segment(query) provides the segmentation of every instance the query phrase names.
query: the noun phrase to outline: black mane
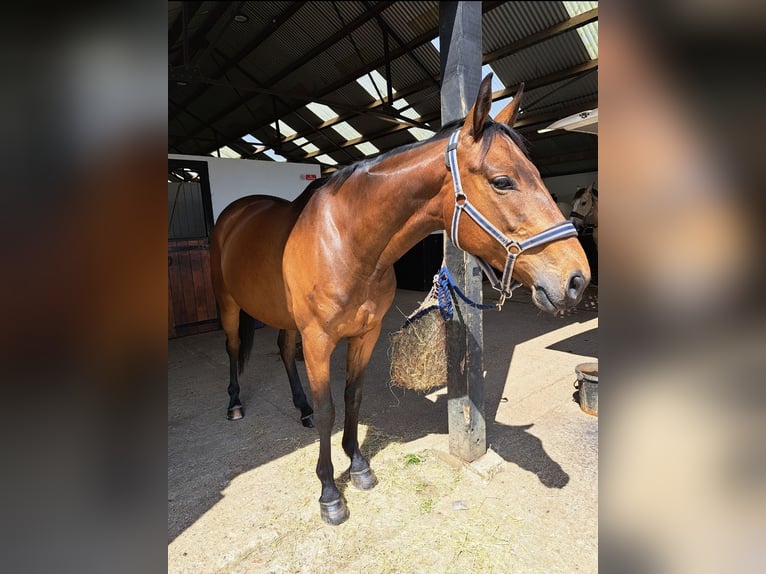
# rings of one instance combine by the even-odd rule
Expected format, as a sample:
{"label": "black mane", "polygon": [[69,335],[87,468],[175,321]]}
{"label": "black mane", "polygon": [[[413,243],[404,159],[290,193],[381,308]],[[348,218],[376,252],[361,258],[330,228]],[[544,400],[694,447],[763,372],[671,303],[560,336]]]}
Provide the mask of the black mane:
{"label": "black mane", "polygon": [[[453,132],[464,124],[465,118],[449,122],[441,127],[439,131],[429,139],[408,144],[390,150],[376,157],[362,160],[338,170],[332,174],[314,181],[307,187],[305,191],[313,190],[326,184],[336,188],[343,184],[355,171],[375,164],[391,157],[418,147],[430,142],[448,138]],[[485,124],[483,138],[483,153],[486,154],[494,135],[500,132],[508,136],[523,153],[529,159],[526,143],[522,135],[506,125],[489,120]]]}

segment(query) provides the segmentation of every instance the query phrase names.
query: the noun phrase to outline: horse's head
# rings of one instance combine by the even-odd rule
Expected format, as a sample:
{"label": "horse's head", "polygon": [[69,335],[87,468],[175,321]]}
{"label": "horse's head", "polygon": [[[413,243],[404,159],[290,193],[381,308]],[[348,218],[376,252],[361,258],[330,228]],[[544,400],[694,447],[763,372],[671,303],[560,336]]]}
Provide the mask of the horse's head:
{"label": "horse's head", "polygon": [[459,247],[480,258],[496,269],[504,269],[508,279],[502,290],[506,291],[511,277],[532,289],[534,302],[541,309],[552,312],[575,306],[591,278],[588,262],[571,225],[567,222],[542,181],[539,173],[522,149],[520,137],[511,129],[518,115],[522,86],[510,104],[499,113],[493,122],[489,117],[491,102],[491,73],[482,81],[477,98],[462,127],[451,139],[448,149],[453,177],[446,178],[444,213],[446,229],[451,230],[453,240]]}
{"label": "horse's head", "polygon": [[579,188],[575,194],[569,219],[578,229],[588,224],[593,225],[597,225],[597,192],[592,184],[585,188]]}

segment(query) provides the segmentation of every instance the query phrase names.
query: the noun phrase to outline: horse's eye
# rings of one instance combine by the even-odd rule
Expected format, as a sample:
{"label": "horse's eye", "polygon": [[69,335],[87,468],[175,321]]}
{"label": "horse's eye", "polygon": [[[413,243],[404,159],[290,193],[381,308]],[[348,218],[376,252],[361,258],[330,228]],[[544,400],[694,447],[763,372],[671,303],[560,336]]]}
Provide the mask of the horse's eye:
{"label": "horse's eye", "polygon": [[499,190],[509,190],[514,188],[514,181],[510,178],[506,176],[500,176],[492,180],[493,187]]}

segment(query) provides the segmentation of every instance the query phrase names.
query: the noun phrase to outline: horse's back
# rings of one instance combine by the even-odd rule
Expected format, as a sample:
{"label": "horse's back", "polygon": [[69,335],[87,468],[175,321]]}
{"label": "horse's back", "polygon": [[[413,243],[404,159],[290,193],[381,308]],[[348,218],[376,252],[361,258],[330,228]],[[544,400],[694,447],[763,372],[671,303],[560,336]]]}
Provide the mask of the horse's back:
{"label": "horse's back", "polygon": [[214,290],[221,306],[232,300],[248,314],[267,324],[277,328],[294,329],[295,325],[288,311],[282,271],[282,258],[285,244],[300,212],[293,203],[280,198],[261,195],[254,195],[238,199],[224,209],[217,220],[211,235],[211,259]]}

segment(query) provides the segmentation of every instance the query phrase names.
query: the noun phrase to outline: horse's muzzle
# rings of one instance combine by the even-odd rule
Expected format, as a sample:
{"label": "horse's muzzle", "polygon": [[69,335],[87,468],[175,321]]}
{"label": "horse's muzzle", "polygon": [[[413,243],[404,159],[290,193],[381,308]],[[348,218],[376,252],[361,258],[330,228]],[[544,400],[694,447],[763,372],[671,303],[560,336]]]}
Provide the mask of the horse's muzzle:
{"label": "horse's muzzle", "polygon": [[566,303],[570,306],[574,306],[579,302],[588,283],[588,281],[582,273],[581,271],[577,270],[570,275],[566,290]]}
{"label": "horse's muzzle", "polygon": [[545,311],[553,313],[574,307],[580,300],[584,291],[588,284],[588,280],[581,270],[575,270],[570,275],[562,292],[560,283],[558,289],[544,281],[539,282],[534,285],[533,292],[533,300],[538,307]]}

